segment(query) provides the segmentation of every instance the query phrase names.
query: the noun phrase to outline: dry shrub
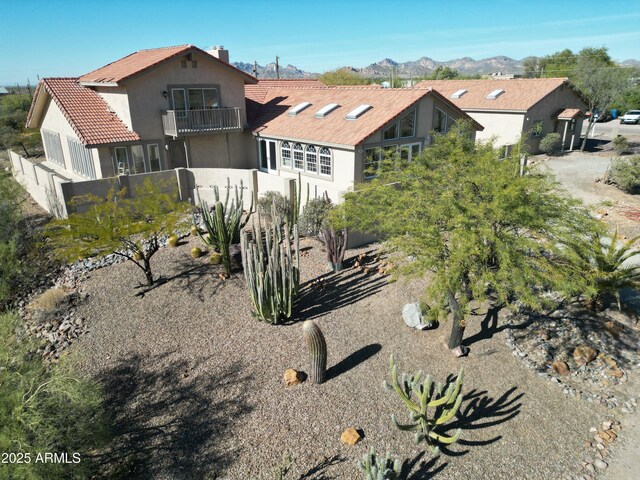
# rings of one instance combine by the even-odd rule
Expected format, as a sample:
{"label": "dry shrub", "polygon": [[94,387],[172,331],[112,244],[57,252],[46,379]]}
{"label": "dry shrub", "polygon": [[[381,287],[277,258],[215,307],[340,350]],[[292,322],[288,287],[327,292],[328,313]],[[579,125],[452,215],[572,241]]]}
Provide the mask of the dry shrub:
{"label": "dry shrub", "polygon": [[44,316],[58,312],[67,302],[69,294],[65,289],[58,287],[53,287],[42,293],[32,300],[28,307],[29,312],[30,310],[34,315]]}

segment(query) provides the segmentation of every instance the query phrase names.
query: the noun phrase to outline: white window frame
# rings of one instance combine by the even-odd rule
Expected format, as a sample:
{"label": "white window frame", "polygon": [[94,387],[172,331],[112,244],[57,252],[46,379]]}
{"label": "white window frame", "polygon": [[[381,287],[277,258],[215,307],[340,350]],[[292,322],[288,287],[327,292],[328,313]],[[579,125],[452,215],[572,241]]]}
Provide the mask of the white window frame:
{"label": "white window frame", "polygon": [[67,141],[69,149],[72,171],[80,176],[90,179],[96,179],[96,175],[93,158],[91,151],[78,141],[72,138],[67,137]]}
{"label": "white window frame", "polygon": [[[281,142],[280,152],[281,158],[281,166],[285,168],[292,169],[292,149],[290,143],[285,141],[286,142]],[[288,159],[288,163],[284,160]]]}
{"label": "white window frame", "polygon": [[65,161],[61,143],[60,134],[49,130],[41,129],[41,133],[45,150],[45,154],[47,159],[65,168]]}
{"label": "white window frame", "polygon": [[319,170],[318,159],[318,149],[313,145],[307,145],[305,149],[305,164],[304,162],[305,171],[317,175]]}
{"label": "white window frame", "polygon": [[402,160],[402,157],[403,149],[407,149],[408,154],[407,157],[406,161],[410,163],[415,159],[414,156],[413,148],[417,146],[418,148],[417,154],[415,156],[419,155],[422,149],[422,143],[418,142],[413,143],[405,144],[400,145],[400,156]]}
{"label": "white window frame", "polygon": [[[295,143],[292,148],[293,169],[299,171],[304,171],[304,165],[305,159],[303,146],[299,143]],[[296,158],[296,153],[298,153],[300,158]],[[298,162],[300,162],[300,166],[295,165]]]}
{"label": "white window frame", "polygon": [[[327,147],[320,147],[318,154],[318,173],[323,176],[331,177],[333,172],[332,163],[332,155],[331,150]],[[326,169],[328,166],[328,173],[323,173],[323,167]]]}

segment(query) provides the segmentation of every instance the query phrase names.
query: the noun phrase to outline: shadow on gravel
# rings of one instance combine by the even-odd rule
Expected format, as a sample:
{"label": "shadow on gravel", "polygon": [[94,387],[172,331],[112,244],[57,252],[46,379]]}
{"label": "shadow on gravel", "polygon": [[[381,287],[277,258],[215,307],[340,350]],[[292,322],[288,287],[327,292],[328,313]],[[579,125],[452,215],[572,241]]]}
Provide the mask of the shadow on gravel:
{"label": "shadow on gravel", "polygon": [[382,347],[379,343],[374,343],[361,348],[348,356],[335,365],[329,368],[326,373],[327,377],[327,381],[332,379],[348,371],[372,357],[380,351]]}
{"label": "shadow on gravel", "polygon": [[186,361],[175,362],[175,357],[166,354],[146,357],[131,356],[96,378],[104,389],[106,407],[112,416],[115,439],[112,449],[98,457],[106,478],[118,479],[141,478],[202,478],[213,473],[210,468],[225,468],[237,459],[237,450],[219,445],[222,439],[230,435],[242,416],[250,412],[252,408],[234,386],[243,384],[249,377],[243,373],[243,365],[234,364],[215,376],[203,373],[192,379],[190,372],[197,365]]}
{"label": "shadow on gravel", "polygon": [[433,478],[445,468],[449,463],[442,463],[435,468],[434,468],[440,457],[434,457],[427,461],[423,460],[423,458],[426,453],[425,451],[418,453],[413,459],[408,459],[403,462],[399,478],[409,480],[428,480]]}
{"label": "shadow on gravel", "polygon": [[[487,391],[473,390],[466,394],[462,405],[456,416],[456,420],[448,424],[446,434],[451,436],[458,428],[462,429],[462,434],[456,445],[468,447],[482,446],[491,444],[500,440],[502,436],[498,436],[484,440],[471,440],[466,438],[465,433],[470,431],[488,428],[504,423],[519,415],[521,407],[520,399],[524,396],[524,393],[516,394],[517,387],[513,386],[497,399],[488,395]],[[465,455],[470,450],[454,450],[444,445],[440,445],[442,453],[446,455],[455,457]]]}
{"label": "shadow on gravel", "polygon": [[518,324],[511,324],[505,323],[499,326],[499,313],[502,308],[501,306],[490,307],[481,323],[480,331],[472,336],[465,339],[461,342],[468,347],[483,340],[487,340],[491,338],[495,335],[505,330],[517,330],[526,329],[533,321],[533,319],[529,318]]}
{"label": "shadow on gravel", "polygon": [[353,304],[380,291],[387,282],[387,278],[376,273],[365,273],[359,270],[352,268],[336,273],[328,273],[306,282],[300,286],[300,295],[297,306],[297,320],[317,318],[337,309]]}
{"label": "shadow on gravel", "polygon": [[340,455],[334,455],[334,456],[327,458],[321,462],[311,468],[301,475],[298,480],[314,479],[312,480],[329,480],[335,478],[327,475],[324,470],[332,466],[345,462],[347,459]]}

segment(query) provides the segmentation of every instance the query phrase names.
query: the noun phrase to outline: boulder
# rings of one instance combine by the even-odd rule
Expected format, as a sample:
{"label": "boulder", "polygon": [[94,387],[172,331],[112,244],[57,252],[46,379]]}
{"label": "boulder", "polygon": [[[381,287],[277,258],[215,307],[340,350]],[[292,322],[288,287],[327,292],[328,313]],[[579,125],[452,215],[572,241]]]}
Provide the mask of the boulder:
{"label": "boulder", "polygon": [[362,438],[360,434],[353,428],[348,428],[341,434],[341,443],[353,446]]}
{"label": "boulder", "polygon": [[573,353],[574,360],[580,365],[587,365],[596,358],[597,354],[596,350],[589,346],[583,345],[576,348]]}
{"label": "boulder", "polygon": [[423,316],[421,308],[419,302],[414,303],[410,303],[403,306],[402,313],[403,319],[406,325],[412,328],[423,330],[433,327],[433,323],[423,323]]}
{"label": "boulder", "polygon": [[554,361],[551,366],[555,372],[561,375],[567,375],[571,372],[567,363],[563,361]]}
{"label": "boulder", "polygon": [[286,386],[291,386],[299,384],[304,381],[304,374],[294,369],[287,369],[284,374],[284,382]]}

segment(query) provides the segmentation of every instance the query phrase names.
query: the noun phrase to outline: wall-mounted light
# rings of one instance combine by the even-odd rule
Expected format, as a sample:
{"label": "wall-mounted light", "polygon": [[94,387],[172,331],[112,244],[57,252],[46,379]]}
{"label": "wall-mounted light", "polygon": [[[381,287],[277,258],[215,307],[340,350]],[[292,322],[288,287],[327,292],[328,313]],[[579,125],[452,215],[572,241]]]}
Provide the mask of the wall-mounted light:
{"label": "wall-mounted light", "polygon": [[162,94],[162,95],[166,100],[168,97],[168,93],[167,91],[163,91]]}

